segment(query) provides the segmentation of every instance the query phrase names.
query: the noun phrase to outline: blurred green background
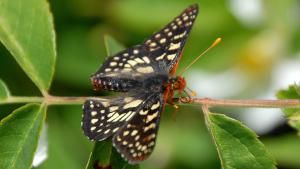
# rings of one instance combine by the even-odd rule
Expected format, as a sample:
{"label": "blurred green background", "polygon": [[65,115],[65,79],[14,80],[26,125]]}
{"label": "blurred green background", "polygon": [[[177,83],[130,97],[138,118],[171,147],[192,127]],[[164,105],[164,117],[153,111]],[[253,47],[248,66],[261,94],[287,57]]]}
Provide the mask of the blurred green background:
{"label": "blurred green background", "polygon": [[[209,46],[218,36],[223,38],[222,43],[212,50],[184,74],[189,87],[197,91],[199,97],[240,98],[273,98],[277,90],[300,80],[300,0],[217,0],[213,1],[203,0],[167,0],[163,1],[157,0],[148,1],[144,0],[50,0],[51,11],[53,12],[57,37],[57,47],[58,53],[56,69],[54,80],[50,93],[59,96],[81,96],[104,95],[93,91],[88,77],[97,70],[106,56],[103,38],[106,33],[110,35],[126,46],[130,46],[140,43],[171,20],[190,4],[198,3],[200,7],[200,12],[187,42],[178,72]],[[220,168],[220,163],[214,146],[205,126],[203,116],[199,106],[181,106],[175,120],[172,119],[173,108],[168,105],[163,115],[156,148],[150,159],[141,164],[143,169],[183,169],[203,169]],[[48,159],[36,168],[41,169],[78,169],[84,168],[93,144],[83,135],[80,125],[82,111],[80,106],[53,106],[48,109],[47,124],[45,131],[44,149],[48,146]],[[241,120],[256,131],[269,150],[275,157],[281,169],[300,169],[300,141],[295,132],[285,124],[280,110],[272,109],[267,110],[259,109],[238,109],[218,108],[213,111],[226,113]],[[23,96],[40,95],[37,89],[16,63],[5,48],[1,44],[0,49],[0,78],[4,80],[13,94]],[[6,105],[1,107],[0,119],[20,105]]]}

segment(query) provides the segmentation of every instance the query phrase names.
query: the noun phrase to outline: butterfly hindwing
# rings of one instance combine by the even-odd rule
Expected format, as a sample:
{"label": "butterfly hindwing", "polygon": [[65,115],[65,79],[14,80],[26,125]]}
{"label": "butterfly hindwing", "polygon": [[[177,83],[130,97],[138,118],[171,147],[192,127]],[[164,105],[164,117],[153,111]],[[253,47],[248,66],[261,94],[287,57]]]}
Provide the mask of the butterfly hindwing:
{"label": "butterfly hindwing", "polygon": [[118,131],[123,125],[127,122],[136,114],[137,110],[141,109],[145,100],[147,99],[145,94],[139,94],[132,96],[120,97],[112,99],[104,99],[98,100],[96,99],[88,100],[84,103],[83,110],[84,111],[82,123],[82,127],[85,134],[90,139],[99,141],[107,138]]}
{"label": "butterfly hindwing", "polygon": [[143,106],[143,108],[139,110],[133,118],[129,121],[114,135],[113,139],[113,143],[116,148],[127,161],[133,164],[146,159],[152,152],[154,148],[158,129],[159,127],[160,116],[164,103],[162,94],[157,93],[152,95]]}
{"label": "butterfly hindwing", "polygon": [[198,5],[192,5],[185,10],[171,22],[166,26],[158,32],[154,34],[148,39],[144,43],[147,47],[150,52],[149,57],[158,62],[165,62],[169,71],[170,71],[173,66],[178,60],[183,49],[183,47],[196,17],[198,13]]}

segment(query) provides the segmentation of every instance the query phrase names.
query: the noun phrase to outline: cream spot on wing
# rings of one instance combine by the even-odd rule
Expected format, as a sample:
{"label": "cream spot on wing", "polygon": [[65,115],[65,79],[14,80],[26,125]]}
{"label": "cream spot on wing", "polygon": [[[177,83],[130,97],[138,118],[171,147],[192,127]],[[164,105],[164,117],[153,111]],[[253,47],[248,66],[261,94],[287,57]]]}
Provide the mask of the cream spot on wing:
{"label": "cream spot on wing", "polygon": [[169,32],[169,28],[167,28],[165,29],[164,30],[165,33]]}
{"label": "cream spot on wing", "polygon": [[[133,144],[129,144],[128,146],[129,148],[133,147]],[[131,150],[133,150],[132,148]]]}
{"label": "cream spot on wing", "polygon": [[117,106],[113,106],[109,108],[109,111],[112,112],[118,110],[119,107]]}
{"label": "cream spot on wing", "polygon": [[94,126],[89,129],[92,131],[93,131],[97,128]]}
{"label": "cream spot on wing", "polygon": [[132,118],[135,113],[136,112],[132,112],[128,118],[125,120],[128,121]]}
{"label": "cream spot on wing", "polygon": [[156,38],[160,38],[161,35],[160,34],[156,34],[155,37]]}
{"label": "cream spot on wing", "polygon": [[128,103],[129,102],[133,100],[133,97],[126,97],[124,100],[124,102]]}
{"label": "cream spot on wing", "polygon": [[124,67],[130,68],[131,66],[129,64],[125,64]]}
{"label": "cream spot on wing", "polygon": [[166,42],[166,38],[162,38],[160,41],[161,45],[162,44]]}
{"label": "cream spot on wing", "polygon": [[123,141],[122,143],[123,145],[127,145],[129,143],[127,141]]}
{"label": "cream spot on wing", "polygon": [[115,112],[112,112],[107,115],[108,117],[108,118],[115,114]]}
{"label": "cream spot on wing", "polygon": [[105,113],[105,110],[101,110],[100,113]]}
{"label": "cream spot on wing", "polygon": [[174,50],[179,48],[181,43],[180,42],[175,44],[173,43],[171,43],[170,46],[169,50]]}
{"label": "cream spot on wing", "polygon": [[127,61],[131,66],[135,66],[137,63],[137,62],[133,60],[129,60]]}
{"label": "cream spot on wing", "polygon": [[111,68],[107,68],[103,71],[107,72],[111,71]]}
{"label": "cream spot on wing", "polygon": [[120,120],[120,121],[124,121],[126,119],[132,114],[134,114],[134,112],[130,111],[126,113]]}
{"label": "cream spot on wing", "polygon": [[114,113],[112,117],[111,118],[106,121],[109,122],[110,122],[119,117],[119,114],[118,113]]}
{"label": "cream spot on wing", "polygon": [[125,115],[126,115],[126,113],[122,113],[122,114],[118,116],[118,117],[113,120],[113,122],[116,122],[120,120],[121,121],[120,119]]}
{"label": "cream spot on wing", "polygon": [[110,62],[110,66],[114,67],[115,66],[117,65],[117,62]]}
{"label": "cream spot on wing", "polygon": [[116,56],[117,57],[112,58],[115,60],[120,60],[120,58]]}
{"label": "cream spot on wing", "polygon": [[102,131],[102,129],[100,129],[96,131],[98,132],[98,133]]}
{"label": "cream spot on wing", "polygon": [[128,55],[129,57],[128,53],[124,53],[123,56],[127,57]]}
{"label": "cream spot on wing", "polygon": [[146,56],[145,55],[142,59],[147,63],[149,64],[150,62],[149,58]]}
{"label": "cream spot on wing", "polygon": [[134,50],[133,51],[134,54],[138,54],[140,52],[136,49]]}
{"label": "cream spot on wing", "polygon": [[133,60],[136,61],[138,63],[144,63],[144,62],[141,58],[137,58]]}
{"label": "cream spot on wing", "polygon": [[[96,111],[92,111],[91,114],[91,116],[94,116],[98,113]],[[101,111],[100,110],[100,112],[101,112]]]}
{"label": "cream spot on wing", "polygon": [[186,33],[186,31],[181,34],[174,36],[175,41],[176,40],[182,38],[183,38]]}
{"label": "cream spot on wing", "polygon": [[123,136],[127,136],[129,133],[129,131],[124,131],[123,134]]}
{"label": "cream spot on wing", "polygon": [[184,16],[183,19],[184,21],[188,20],[188,16]]}
{"label": "cream spot on wing", "polygon": [[[129,72],[133,69],[127,68],[126,68],[122,69],[123,74],[124,73]],[[127,65],[128,65],[128,64],[127,63]]]}
{"label": "cream spot on wing", "polygon": [[159,60],[162,60],[164,58],[165,54],[164,52],[163,54],[157,57],[156,58],[157,62]]}
{"label": "cream spot on wing", "polygon": [[155,42],[151,42],[153,43],[150,43],[150,47],[155,47],[157,44]]}
{"label": "cream spot on wing", "polygon": [[149,110],[143,111],[144,110],[140,110],[139,114],[142,115],[146,115],[147,114]]}
{"label": "cream spot on wing", "polygon": [[111,129],[107,129],[104,133],[105,134],[107,134],[110,130]]}
{"label": "cream spot on wing", "polygon": [[158,112],[155,113],[151,115],[148,115],[146,121],[146,123],[150,122],[155,118],[157,117],[158,113]]}
{"label": "cream spot on wing", "polygon": [[138,132],[137,130],[134,130],[131,132],[131,136],[135,136]]}
{"label": "cream spot on wing", "polygon": [[160,102],[156,102],[158,103],[152,105],[151,108],[151,110],[157,109],[160,105]]}
{"label": "cream spot on wing", "polygon": [[149,147],[156,145],[155,144],[155,142],[153,141],[149,143],[148,146]]}
{"label": "cream spot on wing", "polygon": [[173,26],[172,27],[173,30],[177,29],[177,26],[175,25]]}
{"label": "cream spot on wing", "polygon": [[135,138],[136,142],[140,137],[138,134]]}
{"label": "cream spot on wing", "polygon": [[102,104],[105,108],[106,107],[110,106],[110,103],[108,102],[102,102]]}
{"label": "cream spot on wing", "polygon": [[119,128],[120,127],[115,127],[117,128],[113,129],[113,132],[116,132]]}
{"label": "cream spot on wing", "polygon": [[167,56],[168,60],[173,60],[175,58],[176,54],[177,53],[170,55]]}
{"label": "cream spot on wing", "polygon": [[168,32],[170,33],[167,34],[169,37],[172,36],[172,32]]}
{"label": "cream spot on wing", "polygon": [[91,123],[94,124],[99,121],[97,120],[99,119],[95,119],[95,118],[91,120]]}
{"label": "cream spot on wing", "polygon": [[123,66],[123,63],[119,63],[119,66]]}
{"label": "cream spot on wing", "polygon": [[153,68],[151,66],[148,66],[144,67],[138,67],[136,70],[141,73],[150,73],[154,72]]}
{"label": "cream spot on wing", "polygon": [[156,125],[155,123],[151,123],[151,124],[144,128],[144,132],[146,132],[151,129],[154,129]]}
{"label": "cream spot on wing", "polygon": [[123,108],[126,109],[135,107],[139,106],[142,102],[142,100],[135,100],[131,102],[130,102],[126,104],[125,104]]}

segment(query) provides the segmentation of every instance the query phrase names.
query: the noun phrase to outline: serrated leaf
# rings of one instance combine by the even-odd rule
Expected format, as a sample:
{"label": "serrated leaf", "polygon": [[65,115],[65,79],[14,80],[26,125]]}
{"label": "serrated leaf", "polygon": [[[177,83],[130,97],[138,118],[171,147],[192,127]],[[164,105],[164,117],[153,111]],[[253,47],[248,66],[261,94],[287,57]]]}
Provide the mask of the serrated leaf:
{"label": "serrated leaf", "polygon": [[3,100],[7,99],[10,94],[10,93],[5,83],[0,79],[0,101]]}
{"label": "serrated leaf", "polygon": [[10,52],[25,72],[44,94],[49,88],[53,77],[56,59],[55,42],[55,36],[52,16],[49,10],[49,6],[46,0],[0,0],[0,40]]}
{"label": "serrated leaf", "polygon": [[[115,149],[116,148],[113,148],[111,140],[106,140],[99,142],[95,142],[94,147],[87,164],[86,169],[93,169],[96,167],[103,168],[107,167],[111,167],[114,169],[139,169],[139,165],[132,165],[127,163]],[[104,41],[105,39],[105,43],[108,56],[112,54],[114,54],[120,51],[124,48],[121,44],[111,37],[107,35],[106,35]]]}
{"label": "serrated leaf", "polygon": [[17,109],[11,114],[5,118],[0,121],[0,168],[11,169],[19,169],[30,168],[31,166],[35,151],[37,147],[41,129],[46,115],[45,111],[46,109],[44,105],[36,104],[28,104]]}
{"label": "serrated leaf", "polygon": [[276,168],[274,159],[270,155],[267,151],[264,145],[257,139],[257,135],[251,130],[238,121],[221,114],[207,113],[206,118],[207,124],[217,148],[221,162],[222,168],[225,169],[272,169]]}
{"label": "serrated leaf", "polygon": [[[299,135],[300,135],[300,109],[299,107],[297,108],[287,108],[283,109],[284,114],[285,114],[288,119],[288,122],[290,126],[291,126],[297,130]],[[281,90],[276,93],[278,99],[300,99],[300,95],[299,92],[300,86],[296,85],[290,85],[288,89],[284,90]]]}

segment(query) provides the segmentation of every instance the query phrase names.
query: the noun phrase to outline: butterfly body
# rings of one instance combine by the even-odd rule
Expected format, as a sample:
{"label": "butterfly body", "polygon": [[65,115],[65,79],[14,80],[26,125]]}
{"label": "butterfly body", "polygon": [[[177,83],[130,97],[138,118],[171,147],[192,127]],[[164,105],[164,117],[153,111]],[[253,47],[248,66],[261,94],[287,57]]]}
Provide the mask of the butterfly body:
{"label": "butterfly body", "polygon": [[92,140],[100,141],[108,138],[112,138],[113,144],[121,155],[125,159],[130,163],[137,163],[148,158],[153,151],[159,126],[160,116],[163,110],[165,103],[172,103],[172,98],[176,89],[180,92],[184,90],[186,83],[183,77],[175,75],[185,42],[198,12],[198,5],[192,5],[185,10],[177,17],[160,31],[153,35],[143,43],[124,50],[112,56],[108,57],[100,68],[95,74],[90,77],[95,90],[103,90],[126,93],[124,95],[110,99],[91,99],[86,101],[83,106],[84,115],[83,113],[82,127],[86,136]]}

